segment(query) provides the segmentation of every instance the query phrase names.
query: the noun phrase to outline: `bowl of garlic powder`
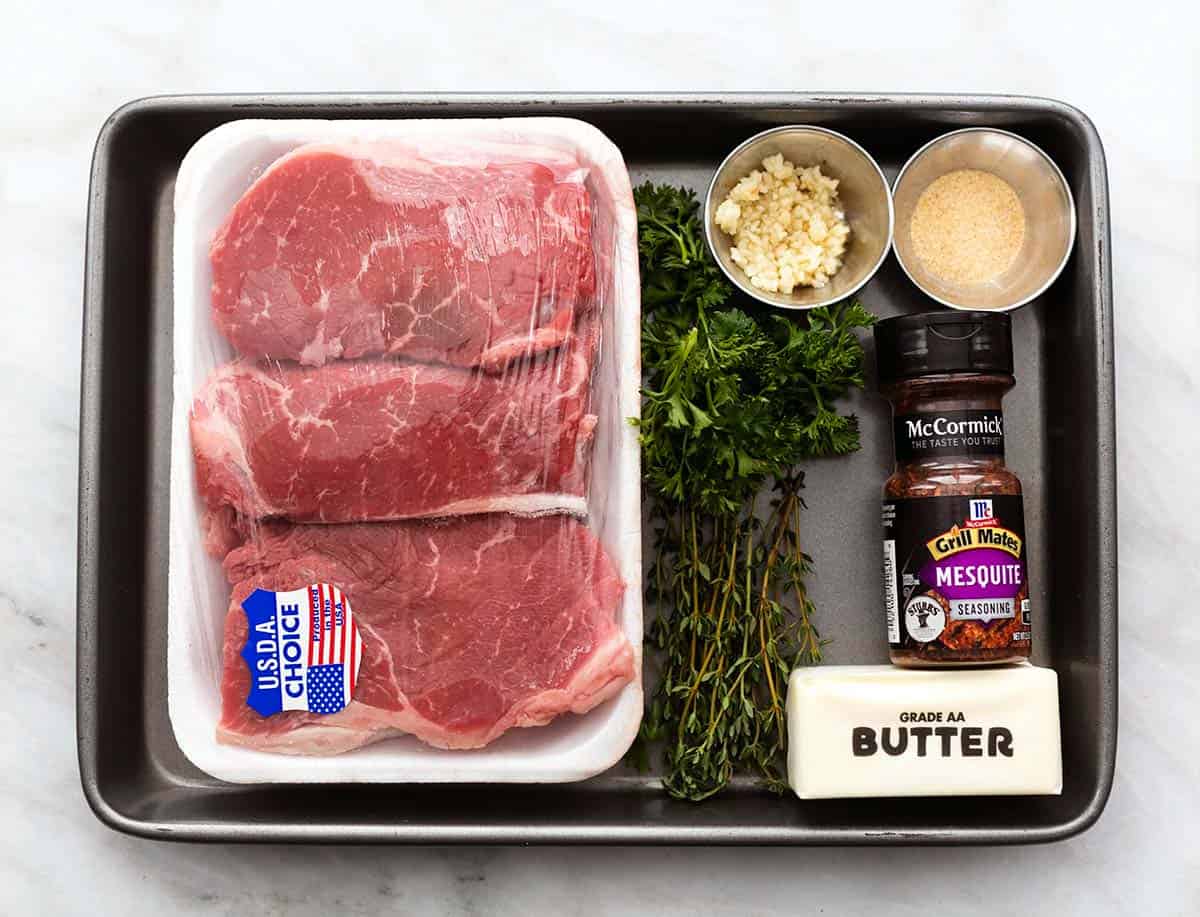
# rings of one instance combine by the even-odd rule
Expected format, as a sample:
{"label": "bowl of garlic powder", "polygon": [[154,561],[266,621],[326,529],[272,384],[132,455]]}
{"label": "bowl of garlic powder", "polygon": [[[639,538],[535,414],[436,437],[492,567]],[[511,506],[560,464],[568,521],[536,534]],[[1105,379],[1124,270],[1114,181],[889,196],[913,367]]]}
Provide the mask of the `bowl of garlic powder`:
{"label": "bowl of garlic powder", "polygon": [[1064,269],[1073,247],[1076,230],[1074,199],[1064,175],[1045,152],[1020,136],[998,129],[966,128],[937,137],[918,150],[898,174],[893,191],[896,220],[894,247],[900,266],[922,291],[942,304],[957,309],[1007,311],[1029,303],[1043,293]]}
{"label": "bowl of garlic powder", "polygon": [[807,309],[830,304],[853,294],[877,273],[892,243],[893,213],[890,187],[877,163],[861,146],[842,134],[815,126],[781,126],[754,135],[732,151],[713,176],[704,205],[705,236],[716,260],[732,283],[753,298],[780,308]]}

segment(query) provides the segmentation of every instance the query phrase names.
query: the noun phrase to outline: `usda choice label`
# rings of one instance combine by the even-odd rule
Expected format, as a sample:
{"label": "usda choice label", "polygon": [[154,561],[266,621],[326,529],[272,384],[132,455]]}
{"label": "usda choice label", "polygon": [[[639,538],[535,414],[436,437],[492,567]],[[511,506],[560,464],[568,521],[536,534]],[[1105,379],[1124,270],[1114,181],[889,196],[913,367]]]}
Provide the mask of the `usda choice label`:
{"label": "usda choice label", "polygon": [[242,602],[248,625],[246,641],[240,654],[249,667],[252,681],[246,704],[264,717],[287,711],[302,711],[318,714],[333,714],[345,708],[353,698],[362,659],[362,640],[349,598],[334,584],[314,583],[296,590],[280,591],[257,589]]}
{"label": "usda choice label", "polygon": [[1029,641],[1029,608],[1022,497],[1014,495],[982,497],[950,496],[886,501],[883,506],[884,544],[884,601],[890,645],[895,648],[938,642],[954,652],[970,648],[1000,648]]}

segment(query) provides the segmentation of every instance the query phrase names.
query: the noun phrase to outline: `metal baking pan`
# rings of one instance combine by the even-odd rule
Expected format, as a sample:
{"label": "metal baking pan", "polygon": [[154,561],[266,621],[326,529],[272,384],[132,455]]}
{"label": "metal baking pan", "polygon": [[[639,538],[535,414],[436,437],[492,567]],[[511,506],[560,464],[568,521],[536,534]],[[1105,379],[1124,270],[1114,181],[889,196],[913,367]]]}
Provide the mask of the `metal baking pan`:
{"label": "metal baking pan", "polygon": [[[1066,838],[1092,825],[1105,805],[1113,777],[1117,724],[1117,616],[1113,348],[1107,176],[1100,139],[1082,112],[1055,101],[1014,97],[769,94],[684,96],[202,96],[147,99],[122,107],[105,123],[97,143],[90,190],[85,281],[78,544],[78,749],[84,794],[102,822],[130,834],[175,840],[433,843],[881,844],[1028,843]],[[1011,464],[1024,481],[1037,624],[1035,662],[1056,667],[1060,677],[1065,782],[1061,797],[798,801],[740,781],[722,796],[699,805],[668,799],[653,776],[618,770],[580,784],[506,787],[385,785],[253,786],[224,784],[190,766],[173,740],[165,701],[167,494],[171,376],[171,247],[173,178],[186,151],[209,129],[238,118],[382,118],[536,115],[580,117],[598,126],[622,148],[634,180],[666,180],[702,189],[724,154],[752,133],[786,122],[821,124],[849,134],[876,156],[891,177],[912,152],[939,133],[965,126],[990,124],[1026,136],[1051,154],[1066,175],[1077,202],[1079,230],[1074,254],[1064,273],[1038,301],[1014,314],[1018,385],[1005,402]],[[886,404],[866,392],[857,399],[865,448],[850,459],[814,464],[808,471],[806,542],[818,565],[812,587],[832,663],[886,661],[877,586],[878,493],[891,461]],[[891,259],[859,296],[881,315],[931,307]]]}

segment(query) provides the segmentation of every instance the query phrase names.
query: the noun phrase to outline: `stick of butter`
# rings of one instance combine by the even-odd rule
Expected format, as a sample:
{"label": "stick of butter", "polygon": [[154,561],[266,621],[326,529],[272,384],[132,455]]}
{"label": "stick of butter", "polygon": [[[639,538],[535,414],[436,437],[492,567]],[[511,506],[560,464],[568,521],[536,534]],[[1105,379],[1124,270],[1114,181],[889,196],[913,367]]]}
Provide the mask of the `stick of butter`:
{"label": "stick of butter", "polygon": [[797,669],[791,674],[787,703],[789,731],[788,767],[790,784],[801,799],[872,797],[977,795],[1058,795],[1062,789],[1062,764],[1057,675],[1053,670],[1024,664],[996,668],[941,671],[905,669],[890,665],[838,666]]}

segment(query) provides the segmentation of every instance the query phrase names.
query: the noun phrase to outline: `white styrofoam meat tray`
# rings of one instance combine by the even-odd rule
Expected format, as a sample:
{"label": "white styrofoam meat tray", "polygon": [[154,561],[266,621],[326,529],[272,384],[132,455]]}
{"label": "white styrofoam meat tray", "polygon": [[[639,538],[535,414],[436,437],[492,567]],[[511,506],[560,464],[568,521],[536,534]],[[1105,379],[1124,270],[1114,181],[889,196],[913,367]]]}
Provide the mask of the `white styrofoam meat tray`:
{"label": "white styrofoam meat tray", "polygon": [[[179,170],[175,192],[174,263],[174,353],[168,602],[168,696],[170,720],[181,750],[199,769],[231,782],[563,782],[585,779],[616,764],[635,737],[642,711],[641,658],[642,645],[640,471],[636,432],[626,419],[639,415],[640,313],[635,216],[628,173],[618,148],[596,128],[578,120],[553,118],[477,120],[247,120],[228,123],[203,136],[189,151]],[[599,417],[592,460],[588,524],[614,559],[627,586],[618,620],[634,649],[638,678],[617,696],[583,716],[564,714],[545,727],[513,730],[481,750],[451,751],[432,748],[411,737],[394,738],[336,757],[303,757],[273,754],[217,743],[215,733],[220,711],[222,629],[230,592],[218,562],[203,549],[188,423],[191,399],[210,371],[234,355],[211,321],[209,243],[235,202],[275,159],[305,143],[396,140],[436,151],[440,160],[460,150],[465,160],[478,161],[471,144],[524,142],[571,152],[589,171],[587,183],[592,196],[602,329],[601,352],[593,380],[593,410]]]}

